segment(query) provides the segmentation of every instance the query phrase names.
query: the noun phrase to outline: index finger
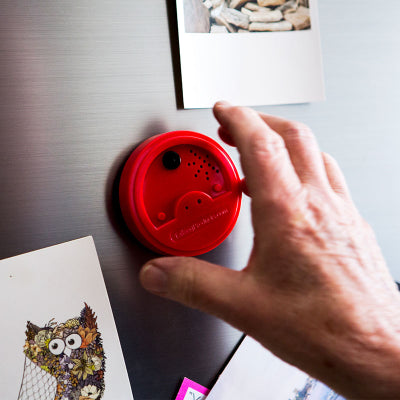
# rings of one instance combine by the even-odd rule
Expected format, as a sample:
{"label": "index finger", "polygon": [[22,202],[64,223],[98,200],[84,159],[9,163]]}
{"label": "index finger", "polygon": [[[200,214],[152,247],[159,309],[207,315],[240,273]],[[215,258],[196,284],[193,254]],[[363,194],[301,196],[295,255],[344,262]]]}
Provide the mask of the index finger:
{"label": "index finger", "polygon": [[301,189],[301,183],[292,164],[283,139],[264,122],[258,113],[251,109],[243,107],[231,106],[224,102],[217,102],[213,109],[216,118],[220,124],[230,135],[240,154],[242,165],[250,195],[256,200],[281,201],[283,196],[291,197]]}

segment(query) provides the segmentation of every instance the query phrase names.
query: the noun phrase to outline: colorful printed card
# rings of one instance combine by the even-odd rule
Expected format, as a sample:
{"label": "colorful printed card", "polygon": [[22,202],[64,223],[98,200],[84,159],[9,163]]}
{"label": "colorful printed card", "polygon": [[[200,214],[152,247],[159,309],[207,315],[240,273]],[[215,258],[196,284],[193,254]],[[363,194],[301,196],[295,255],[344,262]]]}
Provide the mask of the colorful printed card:
{"label": "colorful printed card", "polygon": [[2,399],[29,400],[133,400],[129,381],[117,332],[93,240],[91,236],[0,261],[0,297],[2,324],[3,328],[0,333],[0,352],[2,359],[0,366],[0,391]]}
{"label": "colorful printed card", "polygon": [[183,382],[177,395],[176,400],[205,400],[210,390],[193,381],[187,378],[184,378]]}

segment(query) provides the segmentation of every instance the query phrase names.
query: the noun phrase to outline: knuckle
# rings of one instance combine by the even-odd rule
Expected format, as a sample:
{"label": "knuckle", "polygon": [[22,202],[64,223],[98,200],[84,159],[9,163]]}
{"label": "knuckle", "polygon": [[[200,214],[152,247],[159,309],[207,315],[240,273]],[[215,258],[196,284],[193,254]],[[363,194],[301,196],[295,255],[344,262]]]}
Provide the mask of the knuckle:
{"label": "knuckle", "polygon": [[301,141],[314,141],[315,139],[314,135],[311,129],[306,124],[299,122],[288,122],[284,130],[284,135],[288,140]]}
{"label": "knuckle", "polygon": [[361,217],[361,229],[370,237],[375,239],[375,233],[371,225],[363,219]]}
{"label": "knuckle", "polygon": [[258,132],[251,132],[248,139],[250,154],[256,157],[270,157],[275,156],[281,153],[285,148],[285,144],[283,140],[280,136],[276,135],[269,135],[261,134]]}
{"label": "knuckle", "polygon": [[189,262],[184,265],[179,276],[179,280],[177,283],[179,290],[179,296],[184,303],[189,306],[192,307],[196,305],[195,291],[196,285],[196,274],[194,268],[192,268]]}

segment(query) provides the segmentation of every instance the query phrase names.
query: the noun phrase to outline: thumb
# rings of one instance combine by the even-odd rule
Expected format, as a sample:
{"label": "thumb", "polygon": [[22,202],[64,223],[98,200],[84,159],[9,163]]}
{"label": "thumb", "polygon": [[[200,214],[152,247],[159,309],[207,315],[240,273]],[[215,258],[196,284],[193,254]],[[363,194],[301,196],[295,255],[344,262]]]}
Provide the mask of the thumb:
{"label": "thumb", "polygon": [[140,280],[143,287],[153,293],[176,301],[193,308],[213,314],[236,326],[235,322],[232,318],[236,313],[238,305],[245,291],[245,286],[242,279],[245,275],[243,271],[235,271],[194,258],[182,257],[166,257],[152,260],[143,267],[140,273]]}

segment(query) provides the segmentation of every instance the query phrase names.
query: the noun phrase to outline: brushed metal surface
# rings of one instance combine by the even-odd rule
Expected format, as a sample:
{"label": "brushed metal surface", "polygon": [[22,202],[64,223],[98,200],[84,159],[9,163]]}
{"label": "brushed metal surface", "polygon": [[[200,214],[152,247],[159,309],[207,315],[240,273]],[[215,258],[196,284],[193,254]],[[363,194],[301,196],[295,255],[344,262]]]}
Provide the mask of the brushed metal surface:
{"label": "brushed metal surface", "polygon": [[[240,337],[240,333],[217,319],[150,295],[139,286],[137,275],[140,266],[154,255],[139,244],[128,232],[121,219],[116,202],[116,180],[124,161],[137,143],[147,137],[167,130],[188,129],[199,131],[217,139],[217,125],[209,110],[177,110],[176,103],[173,65],[166,2],[161,0],[141,1],[48,1],[14,0],[0,3],[0,259],[91,234],[95,241],[119,332],[135,399],[142,400],[172,399],[181,378],[187,376],[206,386],[211,384]],[[388,0],[381,9],[372,0],[347,2],[339,0],[320,2],[322,38],[328,101],[320,104],[259,108],[264,111],[309,123],[314,129],[323,149],[336,156],[346,173],[357,204],[375,229],[395,277],[400,279],[400,256],[397,250],[400,228],[400,187],[397,177],[400,167],[399,149],[400,137],[397,133],[397,117],[400,106],[399,51],[400,27],[397,23],[400,6],[395,0]],[[237,226],[224,244],[202,258],[236,269],[245,266],[251,247],[252,239],[248,199],[245,201]],[[234,148],[228,150],[238,165],[238,158]]]}

